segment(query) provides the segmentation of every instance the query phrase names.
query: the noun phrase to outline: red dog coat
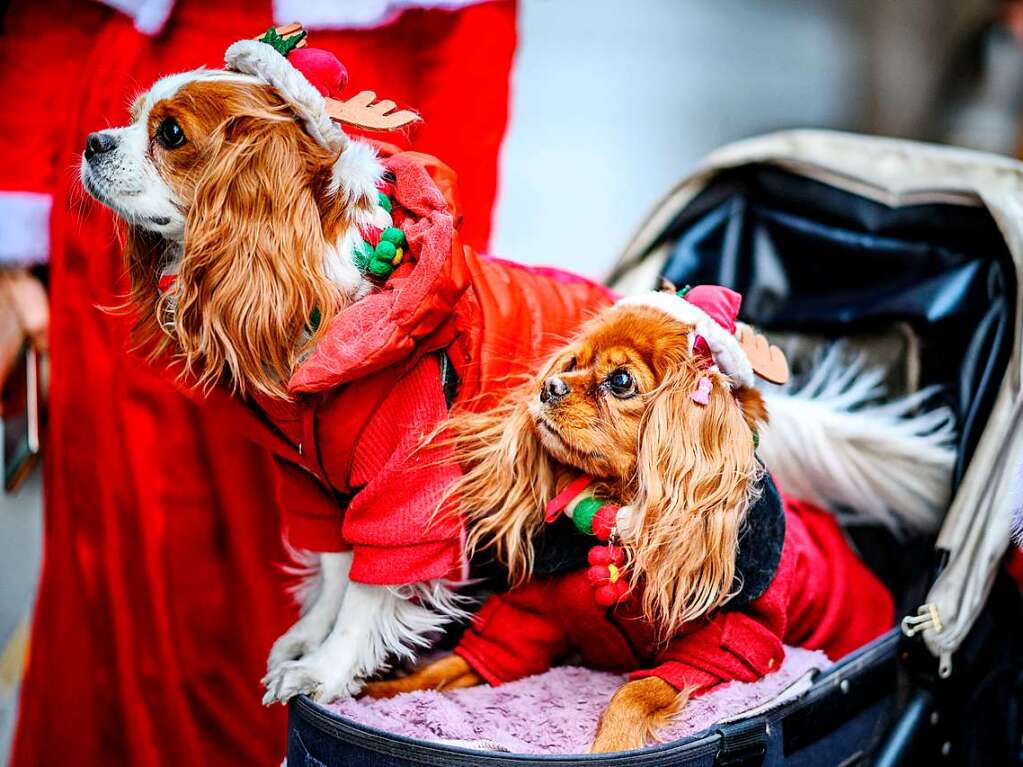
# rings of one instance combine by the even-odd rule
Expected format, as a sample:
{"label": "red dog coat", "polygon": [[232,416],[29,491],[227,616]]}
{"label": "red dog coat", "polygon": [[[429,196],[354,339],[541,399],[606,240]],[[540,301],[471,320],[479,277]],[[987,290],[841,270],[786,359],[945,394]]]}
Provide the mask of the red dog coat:
{"label": "red dog coat", "polygon": [[784,506],[784,540],[774,577],[761,595],[736,610],[727,605],[704,619],[685,626],[666,643],[657,643],[653,627],[642,618],[635,598],[608,610],[598,607],[584,570],[533,582],[487,599],[455,651],[493,686],[545,671],[566,655],[577,651],[585,665],[602,669],[631,672],[632,679],[656,675],[678,689],[700,694],[730,680],[755,681],[778,667],[784,658],[783,643],[822,651],[835,660],[890,629],[895,611],[889,592],[853,553],[833,516],[811,505],[785,498]]}
{"label": "red dog coat", "polygon": [[408,257],[380,290],[356,302],[340,315],[288,384],[295,401],[258,399],[260,410],[250,422],[252,436],[273,450],[280,473],[278,495],[291,545],[318,551],[354,550],[351,578],[366,583],[397,584],[464,575],[460,525],[451,515],[430,522],[446,490],[460,471],[443,449],[419,450],[423,437],[448,415],[437,354],[443,352],[459,374],[458,399],[480,409],[492,406],[509,387],[520,384],[590,313],[605,307],[613,297],[608,290],[585,279],[554,270],[529,268],[481,256],[461,243],[456,229],[460,217],[453,172],[430,156],[409,152],[389,155],[384,162],[393,177],[394,222],[403,229],[409,245]]}

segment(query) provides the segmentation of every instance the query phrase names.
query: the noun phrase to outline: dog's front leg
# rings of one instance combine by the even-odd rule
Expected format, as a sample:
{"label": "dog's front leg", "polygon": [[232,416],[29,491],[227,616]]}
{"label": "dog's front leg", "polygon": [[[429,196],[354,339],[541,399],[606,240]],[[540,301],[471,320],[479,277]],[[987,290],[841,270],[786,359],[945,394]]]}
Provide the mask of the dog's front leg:
{"label": "dog's front leg", "polygon": [[352,552],[337,553],[323,553],[319,555],[319,570],[316,576],[317,583],[302,600],[301,617],[291,628],[276,640],[270,651],[267,663],[268,675],[263,680],[265,685],[274,671],[283,662],[300,658],[316,650],[323,642],[334,625],[342,604],[352,560]]}
{"label": "dog's front leg", "polygon": [[370,698],[389,698],[402,693],[424,690],[449,690],[480,685],[486,683],[461,656],[453,654],[443,657],[405,676],[367,683],[363,693]]}
{"label": "dog's front leg", "polygon": [[360,690],[364,679],[382,670],[391,655],[413,657],[413,648],[425,645],[424,635],[439,628],[448,616],[414,602],[393,587],[350,582],[344,596],[340,611],[329,634],[320,647],[299,660],[283,662],[267,676],[264,703],[283,702],[298,694],[313,694],[321,703],[352,695]]}

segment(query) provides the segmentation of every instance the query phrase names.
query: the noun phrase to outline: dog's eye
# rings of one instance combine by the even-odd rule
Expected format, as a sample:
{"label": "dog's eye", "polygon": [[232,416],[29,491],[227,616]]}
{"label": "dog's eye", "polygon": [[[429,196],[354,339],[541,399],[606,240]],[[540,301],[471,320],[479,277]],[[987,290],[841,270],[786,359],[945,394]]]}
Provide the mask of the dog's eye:
{"label": "dog's eye", "polygon": [[185,134],[176,120],[172,118],[167,118],[160,123],[156,131],[156,138],[163,147],[167,149],[172,149],[180,146],[185,143],[186,139]]}
{"label": "dog's eye", "polygon": [[632,375],[626,369],[617,369],[610,374],[606,379],[607,385],[613,395],[620,398],[626,398],[636,394],[636,384]]}
{"label": "dog's eye", "polygon": [[575,370],[577,366],[577,359],[573,356],[566,364],[564,367],[563,372],[571,372]]}

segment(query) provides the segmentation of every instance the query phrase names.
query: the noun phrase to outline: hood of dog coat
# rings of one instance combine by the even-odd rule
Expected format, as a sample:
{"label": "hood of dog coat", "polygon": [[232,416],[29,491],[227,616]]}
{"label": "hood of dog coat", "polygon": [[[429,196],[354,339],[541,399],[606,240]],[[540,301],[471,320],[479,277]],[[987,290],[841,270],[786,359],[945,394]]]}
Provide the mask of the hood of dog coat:
{"label": "hood of dog coat", "polygon": [[455,307],[471,283],[466,253],[457,232],[460,213],[455,172],[435,158],[417,152],[395,152],[385,145],[379,145],[384,165],[394,177],[391,197],[395,224],[404,231],[408,244],[405,260],[381,287],[351,305],[334,318],[318,345],[297,368],[288,384],[291,393],[308,393],[326,390],[352,381],[400,361],[415,353],[425,340],[443,333],[454,321]]}

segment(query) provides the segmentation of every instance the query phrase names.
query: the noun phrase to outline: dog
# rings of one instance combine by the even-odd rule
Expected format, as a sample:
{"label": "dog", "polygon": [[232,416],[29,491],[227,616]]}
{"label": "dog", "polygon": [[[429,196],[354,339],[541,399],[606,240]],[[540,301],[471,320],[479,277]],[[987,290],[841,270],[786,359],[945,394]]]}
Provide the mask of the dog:
{"label": "dog", "polygon": [[606,289],[572,275],[523,267],[477,255],[458,240],[458,197],[453,172],[434,158],[385,148],[348,136],[338,122],[379,129],[408,119],[381,103],[340,98],[348,73],[328,51],[304,47],[304,32],[294,25],[229,47],[223,69],[203,69],[162,78],[134,101],[128,126],[97,131],[87,138],[80,171],[84,189],[123,220],[130,286],[129,307],[137,319],[137,333],[158,358],[173,357],[187,383],[237,410],[240,429],[267,446],[274,456],[288,544],[309,555],[310,579],[300,590],[301,619],[271,647],[265,680],[267,705],[306,692],[326,701],[353,694],[394,657],[410,657],[445,621],[462,614],[453,586],[466,576],[461,527],[457,522],[430,524],[430,514],[459,471],[452,463],[417,452],[422,437],[448,416],[448,405],[496,397],[610,296]]}
{"label": "dog", "polygon": [[[883,633],[893,625],[894,603],[886,588],[853,553],[833,516],[813,505],[780,495],[757,457],[758,436],[768,421],[769,404],[753,384],[754,363],[734,337],[739,296],[723,288],[700,286],[682,295],[660,292],[624,299],[587,324],[572,343],[556,353],[534,382],[489,412],[456,415],[451,422],[458,455],[470,467],[454,488],[470,526],[469,549],[491,549],[512,574],[513,588],[487,600],[453,654],[399,679],[370,682],[366,694],[379,698],[419,689],[449,689],[485,683],[499,684],[543,671],[568,654],[578,653],[588,665],[630,673],[630,679],[612,697],[599,721],[592,748],[595,753],[639,748],[692,697],[732,680],[753,681],[777,668],[784,658],[783,643],[818,649],[837,659]],[[596,535],[590,568],[549,578],[531,578],[532,540],[565,509],[572,510],[572,521],[581,532]]]}

